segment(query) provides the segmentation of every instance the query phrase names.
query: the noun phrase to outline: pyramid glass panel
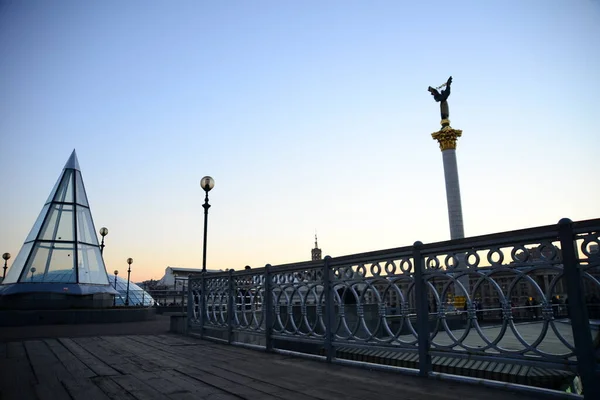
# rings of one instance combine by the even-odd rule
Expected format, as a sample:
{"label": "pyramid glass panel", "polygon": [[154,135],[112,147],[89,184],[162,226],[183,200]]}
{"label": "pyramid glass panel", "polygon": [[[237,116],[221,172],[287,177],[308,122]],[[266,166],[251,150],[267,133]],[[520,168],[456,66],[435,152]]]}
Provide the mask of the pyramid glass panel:
{"label": "pyramid glass panel", "polygon": [[78,249],[79,277],[79,283],[98,284],[108,284],[108,278],[104,266],[100,252],[98,247],[83,244],[79,244]]}
{"label": "pyramid glass panel", "polygon": [[13,262],[10,269],[9,269],[5,278],[1,284],[7,284],[16,283],[18,280],[21,272],[29,254],[34,243],[30,242],[23,245],[17,256]]}
{"label": "pyramid glass panel", "polygon": [[75,171],[76,177],[76,203],[84,206],[89,207],[89,206],[86,193],[81,174],[79,170]]}
{"label": "pyramid glass panel", "polygon": [[61,175],[57,180],[45,203],[46,204],[50,203],[54,198],[58,187],[62,179],[62,173]]}
{"label": "pyramid glass panel", "polygon": [[42,223],[43,223],[50,205],[46,204],[43,208],[41,212],[35,222],[30,232],[25,241],[26,243],[32,241],[36,239],[41,227]]}
{"label": "pyramid glass panel", "polygon": [[53,201],[58,202],[74,203],[74,183],[73,176],[74,170],[65,170],[61,183],[57,190],[56,194]]}
{"label": "pyramid glass panel", "polygon": [[57,272],[61,271],[62,280],[59,282],[66,283],[76,283],[76,275],[74,267],[74,247],[72,243],[58,243],[50,244],[42,242],[36,244],[31,257],[19,280],[21,282],[57,282]]}
{"label": "pyramid glass panel", "polygon": [[20,280],[21,282],[26,281],[32,281],[34,277],[37,282],[41,282],[48,266],[49,257],[52,249],[52,245],[47,243],[38,243],[35,247],[28,262],[27,267],[22,274]]}
{"label": "pyramid glass panel", "polygon": [[49,211],[49,215],[40,233],[39,238],[40,240],[63,241],[74,241],[74,230],[73,205],[59,204],[52,204],[52,205]]}
{"label": "pyramid glass panel", "polygon": [[79,242],[87,243],[93,245],[98,246],[98,240],[97,236],[95,232],[94,226],[89,208],[76,205],[77,227],[77,238]]}

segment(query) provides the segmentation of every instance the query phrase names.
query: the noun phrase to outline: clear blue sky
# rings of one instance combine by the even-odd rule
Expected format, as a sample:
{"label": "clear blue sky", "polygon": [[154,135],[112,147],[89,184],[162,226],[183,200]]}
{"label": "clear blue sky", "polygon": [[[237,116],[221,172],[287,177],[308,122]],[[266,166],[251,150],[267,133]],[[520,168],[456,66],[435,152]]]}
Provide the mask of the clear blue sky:
{"label": "clear blue sky", "polygon": [[201,267],[203,192],[198,183],[203,175],[212,175],[217,183],[210,196],[208,268],[236,268],[309,260],[315,229],[324,254],[335,256],[449,238],[441,152],[429,134],[439,128],[439,108],[426,89],[454,76],[450,106],[452,126],[464,131],[457,150],[466,236],[555,223],[563,216],[576,220],[600,217],[598,174],[598,105],[600,2],[595,0],[409,1],[40,1],[5,1],[0,1],[0,250],[16,255],[73,148],[77,151],[96,227],[109,227],[105,256],[108,270],[126,269],[126,257],[134,257],[132,280],[162,277],[165,266]]}

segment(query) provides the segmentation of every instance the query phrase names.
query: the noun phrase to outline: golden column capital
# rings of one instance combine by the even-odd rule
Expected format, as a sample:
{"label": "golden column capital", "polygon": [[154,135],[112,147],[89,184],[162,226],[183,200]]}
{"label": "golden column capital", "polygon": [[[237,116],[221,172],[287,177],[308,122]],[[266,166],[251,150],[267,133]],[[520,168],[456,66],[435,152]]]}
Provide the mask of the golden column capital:
{"label": "golden column capital", "polygon": [[442,127],[439,131],[432,133],[431,135],[433,139],[438,141],[441,152],[442,151],[450,149],[456,149],[457,139],[462,136],[462,130],[454,129],[449,125],[449,120],[445,119],[441,121]]}

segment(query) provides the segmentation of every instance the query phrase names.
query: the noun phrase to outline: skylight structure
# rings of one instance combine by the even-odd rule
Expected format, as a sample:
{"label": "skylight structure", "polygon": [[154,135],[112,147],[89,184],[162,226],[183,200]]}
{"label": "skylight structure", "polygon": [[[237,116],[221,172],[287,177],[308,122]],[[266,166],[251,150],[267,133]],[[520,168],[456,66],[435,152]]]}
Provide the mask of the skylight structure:
{"label": "skylight structure", "polygon": [[0,295],[28,292],[57,292],[72,294],[117,293],[109,284],[104,262],[101,253],[75,149],[64,168],[24,243],[0,287]]}

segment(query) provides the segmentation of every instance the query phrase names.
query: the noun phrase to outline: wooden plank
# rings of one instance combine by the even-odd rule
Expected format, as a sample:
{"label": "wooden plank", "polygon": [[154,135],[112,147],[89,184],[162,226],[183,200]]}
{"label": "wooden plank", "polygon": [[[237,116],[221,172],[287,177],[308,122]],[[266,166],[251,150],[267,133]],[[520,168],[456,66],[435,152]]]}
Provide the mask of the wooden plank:
{"label": "wooden plank", "polygon": [[219,389],[212,386],[206,385],[194,379],[173,370],[156,371],[156,374],[160,377],[170,382],[174,385],[195,395],[203,398],[217,394],[226,394]]}
{"label": "wooden plank", "polygon": [[[188,376],[187,370],[199,369],[208,374],[215,374],[226,379],[249,385],[252,388],[273,393],[281,393],[283,388],[286,397],[301,398],[305,395],[310,395],[315,393],[312,385],[308,385],[303,373],[295,373],[289,370],[288,364],[284,367],[272,365],[273,356],[268,357],[269,362],[262,363],[258,369],[256,360],[236,360],[231,363],[221,363],[209,349],[201,349],[202,354],[198,357],[191,356],[185,349],[171,347],[167,348],[154,349],[166,358],[171,357],[180,361],[180,368],[175,371]],[[345,383],[339,391],[320,388],[321,396],[326,393],[327,398],[336,399],[343,399],[348,398],[347,391],[348,387]],[[296,366],[302,363],[303,359],[286,357],[288,363]],[[295,376],[289,380],[284,376]],[[371,393],[365,392],[363,398]],[[288,389],[296,393],[285,392]],[[287,370],[287,374],[281,374]],[[328,377],[324,373],[322,377]],[[248,375],[249,370],[253,373]],[[211,380],[210,384],[214,384]]]}
{"label": "wooden plank", "polygon": [[181,374],[182,374],[197,380],[207,385],[219,388],[229,394],[236,395],[245,398],[276,399],[277,397],[259,390],[254,389],[239,383],[231,381],[215,375],[193,368],[186,368],[185,371],[175,370]]}
{"label": "wooden plank", "polygon": [[45,339],[44,342],[71,375],[77,378],[88,378],[97,376],[95,372],[88,367],[59,342],[55,339]]}
{"label": "wooden plank", "polygon": [[38,397],[35,393],[34,385],[8,388],[0,384],[0,399],[5,400],[38,400]]}
{"label": "wooden plank", "polygon": [[115,382],[107,376],[98,376],[90,380],[112,400],[137,400],[134,396],[125,390]]}
{"label": "wooden plank", "polygon": [[91,370],[98,376],[107,376],[120,375],[120,373],[96,357],[71,339],[65,338],[59,338],[58,341]]}
{"label": "wooden plank", "polygon": [[74,340],[97,358],[122,374],[130,374],[139,371],[141,367],[138,363],[131,362],[126,356],[126,350],[122,348],[120,349],[105,345],[101,339],[97,337],[87,337],[85,338],[78,338]]}
{"label": "wooden plank", "polygon": [[181,363],[174,361],[169,358],[162,357],[158,352],[154,351],[154,349],[150,350],[148,346],[145,346],[139,342],[128,337],[118,336],[107,337],[102,337],[102,339],[115,346],[125,345],[130,352],[142,363],[148,362],[152,365],[156,365],[158,367],[151,370],[163,370],[166,368],[176,368],[181,366]]}
{"label": "wooden plank", "polygon": [[60,378],[67,378],[67,372],[45,344],[38,340],[23,342],[34,373],[39,384],[35,388],[37,394],[40,398],[47,399],[50,395],[57,399],[71,400],[71,398],[66,390],[60,382]]}
{"label": "wooden plank", "polygon": [[61,398],[79,400],[109,400],[109,398],[99,389],[87,380],[80,377],[75,377],[71,374],[43,341],[36,340],[24,342],[33,369],[40,384],[38,393],[45,393],[49,390],[55,398]]}
{"label": "wooden plank", "polygon": [[67,379],[60,379],[63,385],[73,400],[111,400],[99,387],[92,383],[89,379],[83,378],[71,378]]}
{"label": "wooden plank", "polygon": [[38,383],[30,364],[24,347],[22,342],[10,342],[6,344],[6,357],[0,360],[0,387],[7,391],[16,390],[20,388],[27,388],[32,387]]}
{"label": "wooden plank", "polygon": [[33,389],[35,392],[36,398],[40,400],[72,400],[68,393],[61,384],[57,381],[50,384],[45,383],[34,385]]}
{"label": "wooden plank", "polygon": [[144,384],[153,389],[167,398],[170,398],[175,395],[178,399],[196,400],[198,396],[185,389],[179,387],[172,382],[152,372],[140,371],[132,375],[135,377],[144,383]]}
{"label": "wooden plank", "polygon": [[120,375],[118,376],[111,376],[109,379],[113,380],[116,384],[139,400],[162,400],[166,397],[159,392],[153,389],[143,382],[134,376],[130,375]]}
{"label": "wooden plank", "polygon": [[142,358],[139,356],[138,343],[116,336],[114,337],[101,337],[97,342],[98,347],[114,354],[118,354],[117,359],[133,366],[133,370],[130,372],[147,371],[154,371],[164,369],[164,364],[161,359],[148,357]]}

